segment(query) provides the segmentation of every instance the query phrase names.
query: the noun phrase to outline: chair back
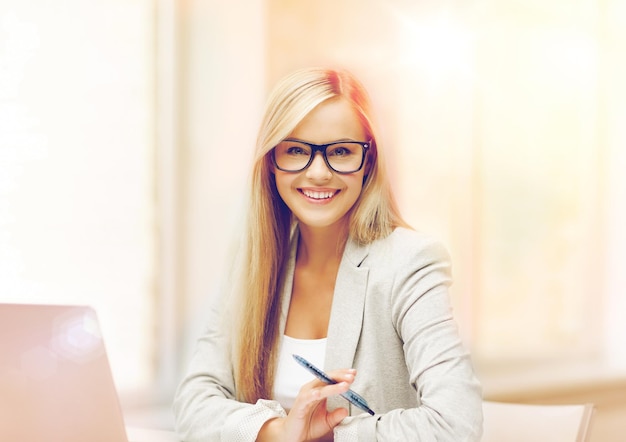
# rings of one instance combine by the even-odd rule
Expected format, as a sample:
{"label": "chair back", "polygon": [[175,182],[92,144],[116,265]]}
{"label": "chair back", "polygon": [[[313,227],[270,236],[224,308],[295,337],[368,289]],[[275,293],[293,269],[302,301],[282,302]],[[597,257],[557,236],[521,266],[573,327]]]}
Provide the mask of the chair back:
{"label": "chair back", "polygon": [[484,421],[482,442],[585,442],[589,440],[589,429],[593,412],[593,404],[559,405],[543,405],[508,403],[484,401],[483,406]]}

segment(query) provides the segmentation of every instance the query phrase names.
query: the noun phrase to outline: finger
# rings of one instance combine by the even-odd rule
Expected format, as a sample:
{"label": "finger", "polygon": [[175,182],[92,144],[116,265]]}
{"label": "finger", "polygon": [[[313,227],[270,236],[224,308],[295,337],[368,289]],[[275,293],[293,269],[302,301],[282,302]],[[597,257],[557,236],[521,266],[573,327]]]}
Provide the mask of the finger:
{"label": "finger", "polygon": [[311,405],[332,396],[339,395],[346,392],[349,389],[350,383],[344,381],[336,384],[329,384],[319,381],[311,381],[302,388],[294,403],[292,410],[298,409],[298,413],[306,413],[310,409]]}
{"label": "finger", "polygon": [[327,421],[329,428],[333,428],[341,422],[344,418],[348,416],[349,412],[346,408],[338,408],[330,412],[327,416]]}
{"label": "finger", "polygon": [[332,396],[339,395],[346,392],[349,389],[351,382],[342,381],[336,384],[324,384],[317,388],[312,389],[311,393],[313,400],[318,400],[325,399]]}
{"label": "finger", "polygon": [[356,369],[351,368],[349,369],[339,369],[330,371],[327,373],[329,377],[338,382],[345,381],[351,383],[354,379],[356,375]]}
{"label": "finger", "polygon": [[[339,369],[328,372],[326,375],[338,383],[345,382],[352,384],[355,378],[356,374],[356,369]],[[317,388],[321,386],[328,385],[328,383],[322,380],[316,378],[311,381],[303,386],[304,389]]]}
{"label": "finger", "polygon": [[[322,388],[313,386],[313,381],[302,387],[297,397],[296,398],[289,414],[301,419],[306,417],[310,413],[312,408],[321,401],[323,401],[326,396],[322,394]],[[327,383],[322,385],[328,385]]]}
{"label": "finger", "polygon": [[294,403],[292,410],[298,409],[297,414],[307,413],[312,404],[328,397],[344,393],[349,389],[355,378],[356,369],[339,369],[328,372],[328,376],[338,382],[335,384],[329,384],[318,379],[315,379],[303,385]]}

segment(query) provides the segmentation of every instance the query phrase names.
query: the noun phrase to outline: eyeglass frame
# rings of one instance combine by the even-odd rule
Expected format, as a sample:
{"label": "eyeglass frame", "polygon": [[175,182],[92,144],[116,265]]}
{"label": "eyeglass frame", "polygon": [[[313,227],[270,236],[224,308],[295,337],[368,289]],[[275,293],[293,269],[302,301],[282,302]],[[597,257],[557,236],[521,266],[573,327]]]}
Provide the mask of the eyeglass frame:
{"label": "eyeglass frame", "polygon": [[[321,153],[325,163],[329,169],[336,173],[345,175],[355,173],[361,170],[364,166],[367,153],[372,144],[372,140],[366,142],[350,140],[337,141],[325,144],[315,144],[296,139],[288,138],[281,141],[281,142],[290,141],[300,143],[309,146],[312,150],[308,161],[305,166],[300,169],[294,170],[283,169],[277,164],[275,152],[277,145],[271,150],[271,155],[274,166],[281,171],[291,173],[297,173],[306,170],[312,163],[318,150]],[[362,158],[360,166],[356,169],[352,171],[339,171],[331,166],[326,155],[326,151],[329,146],[345,143],[359,144],[362,149]]]}

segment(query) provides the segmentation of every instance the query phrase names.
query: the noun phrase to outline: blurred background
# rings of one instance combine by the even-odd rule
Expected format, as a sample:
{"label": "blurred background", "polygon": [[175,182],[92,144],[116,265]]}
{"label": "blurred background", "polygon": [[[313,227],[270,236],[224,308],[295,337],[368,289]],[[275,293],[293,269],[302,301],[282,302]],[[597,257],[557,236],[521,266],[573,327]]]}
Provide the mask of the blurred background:
{"label": "blurred background", "polygon": [[296,68],[314,65],[348,68],[364,81],[373,98],[397,198],[410,225],[439,237],[452,253],[455,277],[452,297],[462,336],[471,350],[487,399],[544,403],[595,402],[597,410],[592,436],[594,441],[618,441],[626,425],[626,232],[626,0],[473,0],[467,1],[349,0],[288,1],[62,0],[0,0],[0,302],[33,302],[93,305],[98,312],[115,378],[128,417],[166,427],[171,424],[169,404],[203,326],[203,308],[219,290],[233,236],[243,215],[248,167],[265,98],[276,80]]}

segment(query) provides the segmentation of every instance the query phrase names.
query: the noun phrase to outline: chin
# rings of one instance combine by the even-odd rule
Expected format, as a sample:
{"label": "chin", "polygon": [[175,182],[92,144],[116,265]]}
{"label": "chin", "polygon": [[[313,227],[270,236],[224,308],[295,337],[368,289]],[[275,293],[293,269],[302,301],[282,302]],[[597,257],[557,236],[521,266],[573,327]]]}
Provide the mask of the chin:
{"label": "chin", "polygon": [[333,228],[348,225],[348,220],[345,216],[340,218],[324,219],[298,218],[300,224],[310,228],[318,229]]}

